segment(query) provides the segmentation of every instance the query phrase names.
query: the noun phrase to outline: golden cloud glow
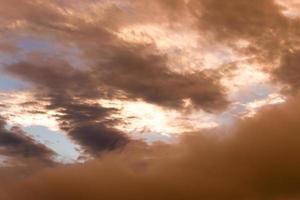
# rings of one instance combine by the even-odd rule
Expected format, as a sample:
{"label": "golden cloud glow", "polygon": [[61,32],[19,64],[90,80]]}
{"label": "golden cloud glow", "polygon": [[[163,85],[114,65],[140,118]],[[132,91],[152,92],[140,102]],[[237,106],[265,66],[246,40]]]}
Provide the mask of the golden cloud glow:
{"label": "golden cloud glow", "polygon": [[[160,52],[168,56],[168,63],[171,70],[181,73],[190,73],[194,71],[200,71],[206,69],[219,68],[225,63],[226,63],[238,60],[238,54],[231,49],[221,45],[213,45],[205,37],[201,37],[193,25],[188,25],[171,27],[166,24],[140,24],[136,25],[124,26],[117,34],[118,37],[127,42],[141,44],[154,44]],[[243,46],[246,42],[240,42]]]}
{"label": "golden cloud glow", "polygon": [[273,93],[274,94],[269,94],[267,98],[265,99],[260,100],[256,100],[247,104],[246,107],[247,112],[245,116],[243,117],[254,117],[257,113],[259,109],[265,106],[270,105],[280,104],[285,102],[287,100],[283,96],[279,94]]}
{"label": "golden cloud glow", "polygon": [[300,2],[297,0],[277,0],[278,3],[284,8],[283,13],[285,15],[292,18],[296,18],[300,17]]}
{"label": "golden cloud glow", "polygon": [[155,133],[159,133],[163,135],[169,136],[181,134],[181,133],[193,131],[205,128],[212,128],[218,126],[217,122],[214,121],[214,118],[207,113],[201,112],[203,111],[188,113],[182,113],[178,111],[165,109],[161,107],[157,106],[142,101],[134,102],[126,101],[122,101],[100,100],[101,104],[106,107],[116,108],[120,109],[120,113],[113,116],[113,118],[120,118],[124,121],[123,125],[117,126],[117,128],[130,134],[134,137],[139,138],[146,134]]}
{"label": "golden cloud glow", "polygon": [[46,102],[36,102],[36,101],[32,93],[28,92],[1,92],[0,97],[1,103],[3,107],[0,107],[0,115],[8,118],[10,125],[20,125],[24,127],[35,126],[35,125],[48,127],[51,130],[55,131],[59,130],[58,123],[53,116],[56,114],[55,111],[50,111],[45,109]]}

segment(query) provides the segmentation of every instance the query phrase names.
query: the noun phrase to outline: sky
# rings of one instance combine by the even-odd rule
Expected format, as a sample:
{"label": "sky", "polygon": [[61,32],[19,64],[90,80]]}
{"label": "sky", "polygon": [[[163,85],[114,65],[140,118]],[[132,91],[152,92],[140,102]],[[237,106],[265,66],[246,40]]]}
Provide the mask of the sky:
{"label": "sky", "polygon": [[25,199],[32,200],[63,199],[132,199],[170,199],[179,200],[207,199],[292,200],[300,198],[297,187],[300,183],[299,161],[300,101],[300,2],[295,0],[70,0],[0,0],[0,199],[7,200]]}

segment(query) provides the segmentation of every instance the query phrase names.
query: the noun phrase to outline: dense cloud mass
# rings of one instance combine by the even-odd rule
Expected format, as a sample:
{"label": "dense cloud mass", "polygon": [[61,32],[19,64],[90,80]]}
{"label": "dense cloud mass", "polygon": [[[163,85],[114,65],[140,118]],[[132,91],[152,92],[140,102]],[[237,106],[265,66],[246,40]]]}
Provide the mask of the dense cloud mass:
{"label": "dense cloud mass", "polygon": [[[195,13],[199,20],[199,24],[200,28],[206,31],[212,31],[219,39],[227,41],[247,40],[251,41],[251,45],[266,45],[272,42],[274,46],[279,45],[275,42],[278,40],[285,39],[288,20],[281,12],[280,6],[276,4],[276,2],[272,0],[256,0],[252,1],[240,0],[221,1],[213,0],[205,0],[201,1],[192,1],[191,8],[195,9]],[[196,9],[200,9],[202,11],[197,14]],[[264,46],[270,50],[270,46]]]}
{"label": "dense cloud mass", "polygon": [[299,65],[300,67],[300,52],[298,51],[294,52],[285,52],[285,53],[282,60],[280,64],[280,67],[274,71],[274,74],[277,79],[286,84],[293,90],[298,90],[300,86],[299,78],[300,74],[299,70],[300,70]]}
{"label": "dense cloud mass", "polygon": [[[213,41],[225,43],[257,61],[261,62],[265,65],[275,64],[279,59],[281,64],[275,72],[274,78],[280,81],[282,81],[294,87],[294,81],[289,82],[289,81],[285,79],[294,78],[285,76],[290,73],[293,64],[299,47],[299,18],[290,18],[282,13],[287,9],[276,1],[272,0],[259,0],[255,1],[239,0],[220,1],[216,0],[203,0],[201,1],[191,1],[191,7],[198,20],[199,30],[213,34]],[[245,46],[241,45],[240,42],[248,42]]]}
{"label": "dense cloud mass", "polygon": [[60,124],[61,129],[67,131],[70,135],[70,137],[83,146],[88,151],[95,154],[105,150],[112,150],[126,144],[128,139],[124,134],[110,127],[111,123],[116,123],[109,119],[109,114],[116,112],[116,110],[102,107],[102,106],[96,103],[84,103],[84,100],[89,99],[93,99],[101,95],[101,90],[92,75],[86,72],[76,69],[64,62],[58,62],[50,63],[46,61],[38,63],[42,63],[45,65],[37,66],[36,64],[24,63],[19,63],[9,67],[8,70],[12,73],[36,85],[38,90],[43,91],[39,93],[37,98],[48,99],[50,104],[46,107],[50,110],[56,110],[60,113],[56,117]]}
{"label": "dense cloud mass", "polygon": [[167,147],[155,145],[143,152],[140,148],[132,147],[120,154],[111,154],[99,161],[95,161],[83,165],[47,170],[19,183],[10,188],[18,193],[11,192],[8,199],[17,199],[22,198],[35,200],[58,199],[96,199],[100,198],[116,199],[218,199],[299,199],[299,185],[300,179],[299,168],[300,162],[298,154],[299,150],[299,98],[289,102],[288,104],[267,109],[255,117],[238,123],[235,129],[231,134],[221,138],[218,131],[216,135],[209,135],[205,133],[192,134],[184,138],[180,144]]}
{"label": "dense cloud mass", "polygon": [[[182,109],[185,101],[190,100],[195,107],[211,112],[219,111],[225,109],[228,104],[225,90],[219,82],[217,76],[212,76],[210,72],[203,72],[184,74],[175,73],[167,67],[167,57],[159,54],[156,48],[152,45],[131,44],[123,41],[110,31],[106,24],[102,24],[102,20],[96,23],[89,23],[80,18],[72,18],[56,9],[56,3],[49,1],[52,9],[47,9],[46,5],[42,4],[26,3],[20,5],[21,12],[13,16],[18,20],[24,20],[33,32],[37,28],[45,34],[50,34],[62,43],[72,42],[81,50],[83,58],[87,59],[91,66],[84,69],[76,69],[69,62],[61,61],[57,58],[43,58],[39,56],[28,56],[25,60],[6,67],[9,73],[33,84],[37,89],[39,98],[47,98],[50,102],[49,108],[60,111],[61,115],[57,117],[63,129],[70,133],[71,138],[86,147],[99,150],[112,149],[126,143],[127,138],[123,134],[111,127],[109,118],[113,110],[104,108],[100,105],[85,103],[84,100],[94,100],[102,98],[118,98],[120,92],[125,94],[125,98],[133,100],[142,99],[147,102],[174,109]],[[50,22],[44,14],[52,16]],[[96,127],[105,129],[96,131]],[[8,7],[14,7],[9,2]],[[27,10],[33,10],[33,14]],[[31,17],[33,15],[42,17]],[[92,126],[89,130],[85,128]],[[88,132],[83,133],[78,130]]]}
{"label": "dense cloud mass", "polygon": [[182,74],[174,73],[166,67],[166,60],[163,56],[143,54],[144,48],[135,48],[134,50],[117,51],[111,60],[103,66],[100,66],[96,71],[105,83],[110,86],[115,87],[127,92],[134,97],[139,98],[151,103],[173,108],[181,108],[183,105],[183,100],[190,99],[195,106],[210,111],[222,110],[226,107],[228,103],[226,99],[224,90],[218,81],[204,72],[189,74]]}
{"label": "dense cloud mass", "polygon": [[[263,200],[289,200],[300,199],[300,159],[298,155],[300,151],[300,99],[299,95],[300,79],[300,23],[299,10],[292,0],[115,0],[108,1],[96,0],[22,0],[0,0],[0,116],[6,116],[0,119],[0,162],[3,156],[15,159],[9,167],[0,165],[0,200],[51,200],[55,199],[88,200],[100,199],[125,200],[156,199],[191,200],[197,199],[218,200]],[[56,155],[50,148],[31,137],[22,129],[35,125],[38,120],[45,122],[51,118],[54,122],[51,131],[63,132],[78,148],[79,156],[77,161],[90,160],[84,163],[58,166],[54,159]],[[151,144],[136,139],[147,133],[144,138],[155,141],[164,136],[168,142],[178,141],[170,144],[159,142]],[[205,128],[199,124],[209,118]],[[55,148],[68,151],[58,144]],[[19,91],[21,100],[16,98]]]}

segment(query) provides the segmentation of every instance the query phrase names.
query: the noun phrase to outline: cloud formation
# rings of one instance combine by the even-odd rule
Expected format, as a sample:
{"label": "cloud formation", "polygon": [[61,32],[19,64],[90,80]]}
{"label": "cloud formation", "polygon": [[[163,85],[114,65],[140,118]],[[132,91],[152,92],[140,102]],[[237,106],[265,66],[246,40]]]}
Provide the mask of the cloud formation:
{"label": "cloud formation", "polygon": [[[212,34],[213,37],[212,42],[221,42],[237,50],[243,55],[250,57],[252,61],[257,61],[268,68],[273,65],[269,71],[271,76],[275,79],[286,84],[289,84],[292,88],[296,85],[293,76],[289,76],[295,64],[299,47],[299,18],[290,17],[284,14],[285,8],[279,1],[273,0],[259,0],[255,1],[237,0],[222,1],[212,0],[202,0],[200,1],[190,1],[190,8],[192,12],[196,16],[198,25],[200,31]],[[278,62],[280,63],[277,70],[273,71]],[[241,45],[244,41],[245,43]]]}
{"label": "cloud formation", "polygon": [[[122,122],[115,122],[109,118],[117,110],[104,108],[103,106],[86,102],[102,99],[114,99],[141,100],[170,109],[183,109],[187,101],[191,103],[192,107],[210,112],[219,112],[225,109],[229,104],[224,87],[220,84],[219,79],[211,70],[182,74],[173,71],[168,64],[168,57],[161,53],[153,44],[132,44],[121,39],[117,35],[121,27],[131,23],[138,23],[128,13],[128,9],[137,8],[145,10],[145,3],[132,2],[132,6],[127,7],[126,4],[112,3],[106,6],[93,2],[87,2],[84,6],[95,8],[98,14],[92,17],[86,12],[80,13],[80,9],[74,4],[69,2],[61,3],[54,1],[32,1],[19,4],[15,1],[8,2],[2,1],[4,5],[1,17],[7,22],[11,23],[10,27],[14,24],[14,29],[7,28],[6,33],[27,33],[49,39],[61,46],[74,47],[80,52],[80,59],[85,60],[86,66],[76,68],[62,57],[50,55],[37,55],[37,52],[26,56],[19,62],[6,67],[8,73],[16,77],[31,83],[36,92],[36,97],[48,101],[51,105],[47,108],[61,113],[57,116],[61,129],[69,133],[70,137],[91,151],[97,150],[114,149],[126,143],[128,139],[125,134],[113,128],[113,124]],[[169,2],[164,2],[158,12],[162,13],[163,9],[169,9]],[[183,2],[172,3],[170,7],[179,8]],[[151,8],[161,6],[160,2],[152,2]],[[124,20],[114,20],[119,16],[124,16]],[[147,16],[144,20],[151,21]],[[137,13],[142,17],[142,11]],[[113,11],[113,16],[109,15]],[[101,128],[97,132],[96,128]]]}
{"label": "cloud formation", "polygon": [[207,111],[216,111],[225,109],[228,104],[225,96],[226,96],[225,90],[218,81],[217,77],[209,76],[209,73],[203,72],[188,74],[181,74],[173,72],[167,67],[167,58],[160,55],[148,54],[149,49],[142,47],[143,48],[124,49],[118,50],[108,62],[98,67],[95,71],[103,81],[106,84],[110,87],[115,87],[128,93],[129,97],[140,98],[147,102],[171,108],[179,109],[184,106],[184,100],[189,99],[194,106]]}
{"label": "cloud formation", "polygon": [[290,52],[285,52],[281,61],[280,65],[274,72],[274,77],[278,80],[287,85],[291,88],[288,88],[293,91],[297,91],[299,89],[300,85],[300,73],[299,69],[300,63],[300,52],[298,51],[293,52],[289,51]]}
{"label": "cloud formation", "polygon": [[[203,199],[258,200],[262,199],[281,200],[299,199],[300,168],[300,116],[300,100],[297,96],[300,84],[299,17],[287,15],[284,6],[274,0],[142,0],[82,1],[32,0],[28,1],[0,0],[0,52],[15,57],[5,65],[5,73],[30,84],[26,89],[34,93],[34,99],[23,106],[45,101],[43,112],[49,112],[57,121],[61,129],[88,154],[93,155],[96,160],[81,164],[57,167],[34,173],[15,167],[9,169],[0,168],[0,199],[7,200],[29,199],[34,200],[73,199],[110,199],[114,200],[155,199]],[[226,121],[227,108],[233,108],[228,93],[230,75],[238,77],[232,87],[241,87],[237,82],[244,77],[241,68],[247,68],[249,73],[267,77],[282,86],[288,86],[290,96],[286,104],[268,106],[247,118],[232,123],[230,129],[225,127],[188,133],[184,133],[178,144],[168,144],[156,143],[151,145],[136,141],[118,128],[127,121],[117,117],[121,112],[119,107],[110,106],[102,102],[139,102],[153,104],[163,109],[184,113],[202,111],[221,115],[221,120]],[[0,118],[0,154],[20,159],[37,160],[27,167],[39,165],[41,161],[50,163],[54,152],[26,135],[20,128],[14,127],[8,130],[4,121]],[[182,28],[196,35],[186,51],[184,45],[177,48],[168,47],[162,50],[149,33],[155,28],[167,35]],[[220,60],[218,66],[209,67],[197,66],[206,62],[176,62],[172,60],[183,51],[197,54],[202,41],[206,41],[204,46]],[[54,44],[55,48],[46,53],[38,50],[30,50],[31,44],[26,43],[27,36]],[[241,97],[242,101],[234,103],[241,107],[252,106],[245,99],[251,99],[255,106],[269,104],[273,101],[261,101],[250,95]],[[258,93],[262,96],[278,92],[257,86]],[[254,89],[247,88],[249,80],[244,80],[247,95]],[[189,63],[194,66],[177,66],[177,63]],[[279,94],[275,102],[285,102]],[[191,59],[179,55],[178,59]],[[66,49],[73,54],[67,56]],[[4,188],[4,181],[10,180]],[[161,39],[162,46],[167,44]],[[194,70],[176,70],[181,68]]]}
{"label": "cloud formation", "polygon": [[39,143],[30,137],[25,134],[19,127],[13,127],[9,130],[5,128],[6,124],[5,120],[2,118],[0,118],[0,154],[14,158],[18,160],[27,159],[35,159],[35,160],[51,164],[54,155],[56,154],[46,146],[42,144]]}
{"label": "cloud formation", "polygon": [[115,109],[105,108],[96,103],[86,103],[85,100],[92,100],[101,95],[101,91],[97,83],[95,84],[92,75],[88,73],[74,68],[67,63],[58,61],[51,63],[51,61],[45,62],[41,61],[37,65],[33,63],[19,63],[8,67],[9,72],[30,82],[36,86],[36,89],[43,92],[37,92],[37,99],[45,100],[50,104],[46,106],[48,110],[53,110],[58,113],[55,117],[59,122],[60,128],[68,133],[70,137],[81,145],[90,153],[96,154],[105,150],[112,150],[126,144],[128,139],[125,134],[113,129],[112,127],[113,121],[108,117],[113,113],[117,111]]}
{"label": "cloud formation", "polygon": [[11,192],[8,199],[16,199],[23,198],[35,200],[59,198],[78,199],[96,199],[100,198],[115,199],[197,199],[201,198],[210,199],[298,199],[300,194],[298,188],[300,177],[299,171],[300,163],[298,154],[299,149],[299,97],[284,105],[267,108],[254,118],[239,122],[231,135],[223,136],[217,130],[217,134],[195,133],[185,137],[180,144],[171,146],[157,145],[145,148],[141,146],[130,147],[121,154],[111,154],[100,160],[82,165],[47,170],[19,183],[12,188],[19,193]]}

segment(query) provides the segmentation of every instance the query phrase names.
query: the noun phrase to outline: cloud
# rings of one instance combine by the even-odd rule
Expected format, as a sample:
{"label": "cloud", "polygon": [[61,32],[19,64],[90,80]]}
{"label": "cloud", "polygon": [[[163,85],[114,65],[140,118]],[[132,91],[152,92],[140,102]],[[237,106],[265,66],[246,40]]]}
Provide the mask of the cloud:
{"label": "cloud", "polygon": [[300,71],[299,67],[300,63],[300,52],[298,51],[293,52],[289,51],[284,54],[280,64],[278,68],[273,72],[274,74],[274,78],[280,82],[289,86],[291,91],[297,91],[300,87]]}
{"label": "cloud", "polygon": [[299,152],[299,133],[299,98],[291,100],[286,104],[274,106],[264,110],[253,118],[241,121],[237,124],[231,134],[224,137],[223,132],[215,134],[205,132],[186,135],[179,144],[174,144],[170,146],[157,144],[147,147],[140,145],[129,146],[120,154],[110,154],[99,160],[81,165],[77,165],[47,170],[22,181],[10,188],[15,192],[8,193],[11,199],[25,198],[34,200],[59,198],[78,199],[97,199],[101,198],[114,199],[202,199],[298,199],[300,194],[298,188],[300,177],[299,169],[300,165]]}
{"label": "cloud", "polygon": [[109,151],[117,149],[122,147],[129,142],[129,137],[114,128],[114,124],[120,122],[113,120],[110,116],[117,110],[113,109],[105,108],[98,104],[78,103],[69,99],[65,102],[61,101],[51,105],[52,110],[54,108],[60,110],[61,108],[60,114],[56,116],[60,124],[61,129],[67,131],[71,139],[78,143],[89,153],[96,155],[105,151]]}
{"label": "cloud", "polygon": [[11,73],[33,84],[36,88],[36,98],[45,101],[45,100],[50,104],[46,106],[46,110],[52,110],[56,112],[55,117],[58,121],[61,129],[65,131],[69,134],[70,138],[81,145],[90,153],[96,154],[105,150],[113,150],[122,146],[127,143],[128,138],[125,134],[118,131],[113,128],[113,120],[110,119],[110,115],[117,110],[103,107],[99,104],[86,102],[85,100],[94,100],[101,97],[101,94],[105,94],[101,90],[101,85],[98,85],[93,78],[93,74],[74,68],[67,63],[62,61],[56,61],[48,60],[48,62],[39,60],[37,63],[19,63],[8,67],[7,70]]}
{"label": "cloud", "polygon": [[[251,2],[244,0],[240,1],[236,0],[222,1],[222,2],[215,0],[202,0],[200,1],[191,1],[190,4],[196,6],[195,9],[201,9],[199,13],[199,20],[203,23],[204,29],[213,30],[222,37],[232,37],[240,39],[243,38],[247,39],[250,37],[259,37],[267,33],[263,31],[259,31],[260,28],[267,31],[276,30],[282,28],[285,24],[288,19],[281,14],[281,9],[279,5],[277,5],[275,1],[271,0],[264,0],[260,1],[256,0]],[[222,11],[218,9],[223,8]]]}
{"label": "cloud", "polygon": [[16,77],[29,82],[35,88],[36,94],[36,98],[48,101],[50,105],[46,108],[59,113],[56,117],[60,124],[60,128],[68,132],[70,137],[93,153],[97,151],[110,150],[123,146],[130,139],[125,134],[118,131],[113,128],[115,123],[123,123],[119,121],[112,120],[110,116],[119,110],[104,107],[99,104],[91,102],[101,99],[119,99],[118,93],[121,91],[125,94],[125,99],[132,99],[136,100],[141,99],[147,102],[174,109],[183,109],[185,100],[190,100],[193,106],[209,112],[214,112],[224,110],[228,104],[225,97],[226,93],[218,81],[205,72],[200,72],[192,74],[181,74],[173,72],[167,68],[165,57],[153,54],[151,47],[134,47],[126,46],[119,49],[112,48],[112,55],[108,57],[106,61],[101,61],[94,67],[87,69],[81,69],[75,68],[65,61],[57,59],[39,58],[30,58],[26,61],[11,65],[6,67],[7,72]]}
{"label": "cloud", "polygon": [[2,147],[0,151],[1,155],[9,156],[20,160],[25,159],[34,159],[47,163],[52,163],[52,159],[55,154],[54,152],[44,145],[39,143],[30,137],[25,134],[19,127],[13,127],[9,130],[5,128],[6,124],[6,123],[3,118],[0,118],[0,147]]}
{"label": "cloud", "polygon": [[18,49],[14,44],[13,46],[12,42],[4,42],[0,41],[0,51],[1,53],[12,54],[17,52],[18,50]]}
{"label": "cloud", "polygon": [[257,54],[261,51],[267,51],[267,55],[271,56],[270,52],[275,53],[283,45],[282,42],[287,39],[287,34],[289,19],[283,15],[281,7],[273,0],[257,0],[253,1],[239,0],[219,1],[215,0],[202,0],[200,1],[191,1],[190,6],[191,10],[198,19],[199,27],[202,31],[211,33],[216,36],[217,41],[222,41],[230,44],[231,46],[239,40],[245,40],[250,42],[250,48],[248,48],[248,52]]}
{"label": "cloud", "polygon": [[[101,81],[108,87],[116,91],[122,90],[134,98],[140,98],[151,103],[174,108],[182,107],[182,101],[186,99],[191,99],[195,106],[205,110],[214,111],[225,109],[227,103],[225,91],[218,82],[218,78],[212,76],[207,73],[192,73],[183,75],[172,72],[169,68],[168,63],[168,59],[165,55],[160,55],[158,50],[151,45],[139,45],[128,43],[117,37],[119,26],[113,27],[103,22],[113,20],[104,13],[109,12],[111,7],[105,8],[101,7],[104,14],[100,17],[94,17],[94,21],[90,21],[80,15],[72,3],[68,4],[58,4],[53,1],[37,2],[26,2],[14,7],[12,2],[6,5],[9,9],[21,9],[16,15],[17,20],[25,20],[28,26],[33,26],[36,34],[44,34],[48,36],[63,45],[75,44],[82,54],[82,59],[87,60],[93,70],[99,73],[104,73],[105,76],[100,74]],[[186,4],[181,1],[167,1],[162,3],[163,7],[181,7]],[[76,74],[78,75],[81,83],[90,84],[90,79],[82,77],[88,75],[81,72]],[[113,19],[121,15],[128,10],[119,8]],[[127,13],[126,18],[128,23],[136,23],[130,20],[133,18]],[[23,73],[29,75],[31,72],[25,67]],[[141,9],[139,2],[134,2],[132,6],[136,6]],[[79,82],[69,82],[69,86],[73,85],[77,86]],[[175,88],[177,93],[170,94]],[[97,3],[90,3],[97,8]],[[188,85],[190,85],[187,90],[182,90]],[[128,74],[121,74],[126,70]],[[120,24],[125,25],[121,19]],[[66,78],[65,83],[71,79]],[[95,93],[98,91],[90,91],[90,93]],[[116,81],[116,76],[121,77]],[[56,85],[56,80],[51,82]],[[155,2],[149,5],[157,5]],[[18,65],[26,65],[24,62]],[[190,83],[184,83],[189,79]],[[93,89],[88,85],[87,89]],[[57,73],[60,69],[56,71],[51,73]],[[146,2],[141,2],[145,6]],[[11,15],[10,19],[15,19]],[[70,76],[75,76],[75,74],[70,74]],[[144,77],[134,77],[142,75]],[[161,92],[161,96],[156,94]],[[145,76],[148,72],[149,77]],[[29,31],[25,29],[20,31]],[[113,82],[109,81],[111,78]]]}
{"label": "cloud", "polygon": [[[189,10],[195,17],[199,32],[199,34],[204,33],[208,34],[212,43],[223,44],[236,51],[242,56],[247,56],[250,62],[256,62],[263,66],[264,70],[280,83],[286,84],[293,88],[297,87],[295,64],[297,61],[297,56],[299,49],[299,18],[290,16],[285,14],[286,9],[280,1],[272,0],[256,0],[252,1],[242,0],[230,0],[226,1],[210,0],[205,0],[197,1],[191,0],[188,4]],[[275,69],[279,62],[280,63],[277,69]]]}
{"label": "cloud", "polygon": [[147,102],[171,108],[179,109],[184,106],[184,100],[189,99],[194,106],[207,111],[216,111],[225,109],[228,104],[226,97],[226,93],[224,89],[218,81],[216,77],[210,76],[208,72],[204,72],[181,74],[171,71],[167,66],[167,59],[166,57],[149,52],[149,48],[141,47],[129,49],[122,49],[115,52],[115,53],[109,61],[99,66],[95,71],[104,82],[108,86],[117,88],[128,93],[129,97],[140,98]]}
{"label": "cloud", "polygon": [[[278,82],[289,85],[296,95],[299,86],[298,73],[299,20],[284,15],[283,9],[273,0],[202,0],[112,1],[107,6],[96,1],[32,1],[0,0],[0,21],[3,25],[0,36],[11,35],[17,38],[22,34],[45,38],[68,48],[75,48],[85,66],[75,67],[58,55],[41,55],[26,53],[22,57],[20,62],[6,66],[6,73],[30,83],[35,96],[34,102],[45,101],[45,109],[52,112],[61,130],[65,131],[71,139],[81,145],[86,153],[102,157],[88,163],[55,168],[28,175],[20,181],[14,181],[5,187],[1,185],[0,198],[5,200],[26,199],[34,200],[61,199],[158,199],[254,199],[298,199],[300,195],[298,187],[300,182],[299,134],[300,128],[299,108],[300,98],[296,97],[281,105],[274,105],[253,116],[235,123],[231,129],[219,129],[186,134],[179,143],[170,145],[157,143],[150,145],[135,141],[114,127],[127,122],[112,117],[121,110],[101,105],[101,100],[134,101],[145,102],[180,112],[185,111],[186,102],[190,102],[192,108],[214,113],[225,110],[229,105],[226,88],[220,81],[225,75],[209,69],[184,72],[175,72],[169,62],[169,54],[177,55],[179,49],[168,48],[164,54],[155,43],[135,43],[126,39],[126,33],[120,37],[120,31],[128,25],[149,24],[150,29],[159,23],[167,27],[187,27],[192,30],[196,29],[198,34],[214,46],[227,48],[248,59],[242,62],[250,68],[252,63],[266,65],[266,70]],[[48,149],[29,138],[18,128],[6,129],[5,122],[0,121],[0,137],[1,153],[22,158],[48,159],[52,154]],[[14,53],[14,40],[1,50]],[[244,66],[238,66],[241,62],[232,63],[233,69],[237,72]],[[223,64],[225,55],[220,51],[218,55]],[[4,177],[14,177],[14,168]],[[279,63],[278,68],[271,69],[267,66]],[[8,169],[0,169],[0,176],[6,173]],[[265,102],[254,101],[254,107]],[[233,86],[239,87],[239,83],[232,81]],[[243,80],[248,86],[251,80]],[[110,151],[122,148],[122,151]]]}
{"label": "cloud", "polygon": [[50,93],[54,96],[55,95],[61,95],[70,96],[74,95],[78,97],[91,97],[96,96],[100,93],[99,88],[95,87],[95,84],[92,76],[87,72],[72,67],[68,62],[61,60],[52,58],[48,59],[37,58],[27,62],[26,61],[11,65],[7,67],[7,71],[11,74],[24,80],[43,88],[46,89],[45,93]]}

